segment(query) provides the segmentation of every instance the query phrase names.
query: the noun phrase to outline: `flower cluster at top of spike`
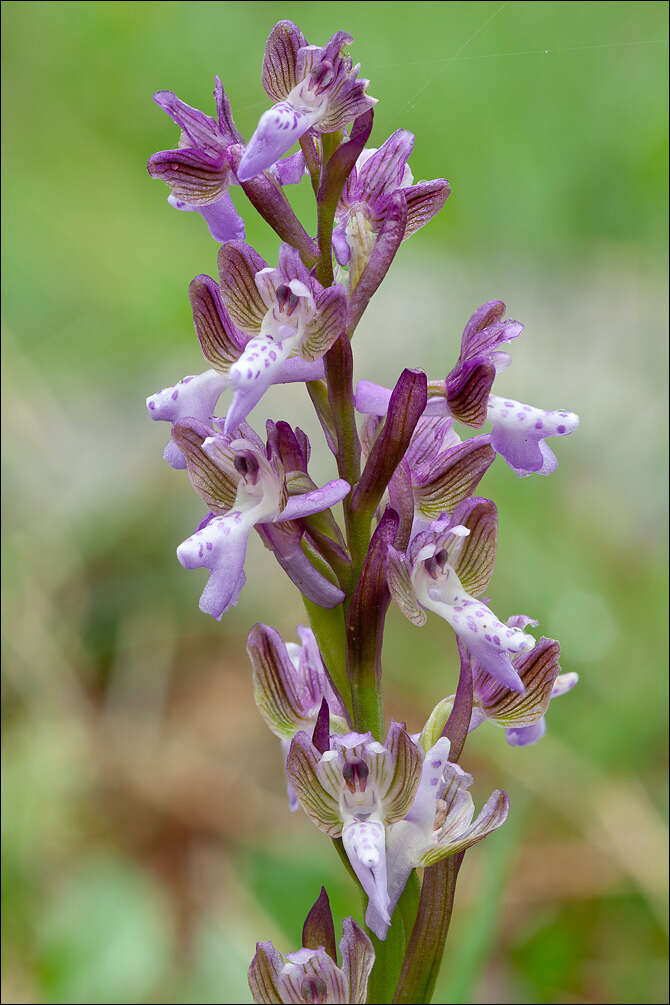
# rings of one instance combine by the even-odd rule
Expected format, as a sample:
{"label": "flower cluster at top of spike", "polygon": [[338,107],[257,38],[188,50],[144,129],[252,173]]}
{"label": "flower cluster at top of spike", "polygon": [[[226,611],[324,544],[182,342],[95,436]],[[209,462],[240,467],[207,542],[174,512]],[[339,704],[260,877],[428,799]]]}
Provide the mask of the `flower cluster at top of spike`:
{"label": "flower cluster at top of spike", "polygon": [[[149,158],[148,173],[169,185],[171,206],[202,214],[218,247],[218,276],[197,275],[188,287],[194,328],[207,368],[148,397],[150,417],[170,424],[164,458],[174,469],[184,469],[204,505],[203,521],[176,551],[182,566],[209,572],[199,607],[217,620],[240,599],[248,537],[253,528],[309,604],[327,610],[341,607],[348,648],[370,650],[379,677],[384,618],[391,599],[417,627],[435,613],[456,635],[461,663],[458,691],[439,702],[419,735],[394,721],[384,739],[356,728],[350,660],[345,671],[305,625],[298,629],[300,643],[285,642],[271,626],[256,623],[248,638],[255,699],[265,721],[282,745],[290,809],[300,808],[319,829],[341,843],[368,901],[366,924],[383,940],[410,873],[463,851],[505,822],[508,796],[496,789],[476,816],[469,775],[456,762],[461,752],[449,742],[449,723],[467,685],[465,733],[487,722],[503,727],[509,744],[522,747],[541,739],[550,700],[575,686],[575,673],[560,674],[558,642],[528,633],[538,622],[522,615],[496,614],[484,595],[494,572],[498,529],[497,507],[480,492],[480,483],[499,454],[517,476],[552,473],[559,464],[547,440],[573,433],[579,420],[572,411],[544,409],[510,399],[496,381],[512,361],[506,347],[523,333],[523,324],[505,317],[505,303],[492,299],[474,311],[463,332],[460,347],[436,379],[406,368],[392,390],[365,378],[351,385],[351,337],[402,243],[437,216],[451,192],[446,178],[415,182],[409,163],[415,137],[400,128],[377,147],[368,146],[375,102],[346,51],[352,37],[339,31],[323,46],[310,45],[295,24],[282,20],[268,36],[262,67],[262,84],[272,103],[245,144],[218,76],[214,91],[216,118],[191,107],[167,90],[154,97],[179,128],[178,144]],[[324,890],[305,923],[302,949],[283,958],[270,943],[260,943],[248,977],[258,1002],[363,1002],[374,955],[371,942],[352,919],[346,919],[338,957],[330,908]],[[273,384],[306,384],[340,475],[319,488],[309,475],[310,443],[302,429],[268,418],[262,438],[253,425]],[[245,241],[245,224],[229,193],[235,186],[279,237],[276,259],[268,263]],[[312,236],[298,220],[283,189],[309,177],[317,199],[319,232]],[[349,534],[352,520],[371,532],[367,555],[357,562]],[[332,509],[341,502],[346,512],[344,533]]]}

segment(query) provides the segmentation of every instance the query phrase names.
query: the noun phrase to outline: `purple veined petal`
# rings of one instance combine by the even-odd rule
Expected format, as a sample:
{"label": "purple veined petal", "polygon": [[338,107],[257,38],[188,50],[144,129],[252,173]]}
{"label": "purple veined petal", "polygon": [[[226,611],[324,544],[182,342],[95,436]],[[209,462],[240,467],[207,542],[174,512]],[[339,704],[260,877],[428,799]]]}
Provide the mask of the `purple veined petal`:
{"label": "purple veined petal", "polygon": [[221,373],[227,373],[230,365],[238,359],[248,341],[247,337],[234,326],[223,305],[219,285],[207,275],[198,275],[189,283],[189,298],[193,314],[194,326],[203,354],[212,367]]}
{"label": "purple veined petal", "polygon": [[435,520],[444,512],[451,512],[474,492],[482,478],[495,459],[495,453],[491,446],[489,436],[483,435],[472,438],[447,449],[429,463],[422,464],[412,472],[414,496],[417,511],[423,518]]}
{"label": "purple veined petal", "polygon": [[294,88],[298,82],[296,63],[299,50],[307,45],[305,37],[296,25],[287,19],[274,24],[266,42],[262,68],[262,85],[267,94],[276,101],[282,101]]}
{"label": "purple veined petal", "polygon": [[286,963],[277,979],[277,988],[281,997],[280,1001],[290,1003],[319,1002],[346,1002],[348,990],[343,973],[322,946],[315,950],[307,948],[303,948],[295,952],[286,954]]}
{"label": "purple veined petal", "polygon": [[259,335],[250,339],[239,358],[230,368],[228,372],[229,381],[234,390],[232,403],[226,414],[224,429],[224,433],[229,435],[244,421],[263,396],[266,390],[277,381],[277,377],[291,349],[290,344],[277,342],[269,336]]}
{"label": "purple veined petal", "polygon": [[490,394],[496,374],[496,366],[486,358],[478,357],[472,360],[467,360],[456,368],[455,372],[447,378],[446,384],[447,394],[447,405],[452,415],[460,421],[479,429],[486,420]]}
{"label": "purple veined petal", "polygon": [[[318,703],[318,697],[304,694],[286,645],[277,631],[268,625],[256,624],[250,631],[247,641],[247,651],[252,667],[252,678],[256,705],[266,724],[274,734],[283,740],[289,740],[300,729],[309,729],[312,724],[313,704]],[[286,746],[285,754],[289,753]]]}
{"label": "purple veined petal", "polygon": [[224,516],[215,517],[204,527],[181,544],[177,550],[177,558],[185,569],[192,569],[204,567],[210,570],[210,576],[200,599],[199,606],[202,611],[219,620],[229,608],[236,605],[245,582],[244,565],[248,537],[252,524],[249,518],[239,510],[233,510]]}
{"label": "purple veined petal", "polygon": [[309,735],[304,731],[299,731],[292,740],[287,760],[287,772],[303,810],[316,826],[330,837],[339,837],[343,831],[339,803],[334,794],[323,787],[318,772],[318,766],[322,756],[314,746]]}
{"label": "purple veined petal", "polygon": [[341,479],[336,479],[330,481],[320,488],[303,494],[290,497],[285,508],[276,519],[280,521],[296,520],[320,512],[335,505],[347,496],[350,490],[349,483]]}
{"label": "purple veined petal", "polygon": [[303,358],[310,361],[322,358],[338,338],[346,332],[347,302],[345,290],[341,285],[335,284],[318,293],[315,302],[315,315],[306,328],[300,347],[300,353]]}
{"label": "purple veined petal", "polygon": [[320,108],[299,107],[283,99],[262,115],[257,127],[246,148],[237,170],[237,176],[241,182],[247,181],[259,173],[269,168],[284,155],[317,120],[321,114]]}
{"label": "purple veined petal", "polygon": [[254,1002],[264,1005],[275,1005],[282,1002],[277,987],[277,979],[284,965],[282,957],[270,941],[263,943],[257,943],[255,955],[249,968],[248,981]]}
{"label": "purple veined petal", "polygon": [[425,625],[427,618],[425,610],[418,604],[415,593],[406,556],[392,546],[388,548],[386,563],[386,572],[389,589],[391,596],[402,612],[412,623],[418,627]]}
{"label": "purple veined petal", "polygon": [[456,557],[450,562],[466,592],[475,597],[481,595],[488,585],[494,571],[496,554],[498,522],[497,507],[492,501],[481,497],[471,496],[460,503],[455,509],[452,515],[453,524],[464,526],[471,532],[459,540]]}
{"label": "purple veined petal", "polygon": [[428,473],[438,460],[442,460],[450,448],[459,445],[461,441],[460,437],[453,427],[453,420],[449,415],[435,416],[426,415],[426,409],[420,418],[414,431],[410,445],[406,453],[405,458],[413,471],[425,466]]}
{"label": "purple veined petal", "polygon": [[[234,507],[239,485],[239,475],[234,466],[234,455],[222,437],[212,437],[212,428],[194,419],[186,418],[174,424],[171,437],[184,455],[190,482],[209,510],[211,515],[223,515]],[[216,439],[218,448],[216,452],[210,451],[206,441]],[[197,530],[205,526],[204,522]]]}
{"label": "purple veined petal", "polygon": [[569,435],[579,426],[579,417],[572,412],[542,410],[511,399],[505,399],[491,394],[486,417],[492,424],[491,445],[504,458],[519,477],[535,473],[546,475],[554,471],[558,465],[555,455],[544,441],[545,437]]}
{"label": "purple veined petal", "polygon": [[356,386],[355,395],[355,404],[356,410],[364,414],[380,415],[386,415],[392,394],[392,390],[366,380],[359,380]]}
{"label": "purple veined petal", "polygon": [[190,141],[189,146],[200,148],[206,153],[213,157],[219,155],[224,142],[217,121],[199,110],[185,103],[169,90],[155,92],[153,97],[156,104],[172,118]]}
{"label": "purple veined petal", "polygon": [[413,133],[399,128],[373,153],[357,165],[357,175],[358,187],[365,192],[366,201],[370,202],[373,208],[380,197],[391,194],[402,185],[406,164],[411,154],[414,143]]}
{"label": "purple veined petal", "polygon": [[432,220],[443,207],[451,191],[450,183],[444,178],[419,183],[404,190],[407,206],[407,219],[403,241],[407,239]]}
{"label": "purple veined petal", "polygon": [[483,330],[488,328],[495,323],[501,321],[504,315],[506,308],[505,302],[498,300],[492,300],[485,303],[476,310],[468,321],[464,329],[462,339],[462,349],[464,350],[469,347],[475,335]]}
{"label": "purple veined petal", "polygon": [[434,833],[433,847],[425,851],[421,859],[421,865],[431,865],[444,858],[469,848],[506,822],[509,811],[509,802],[506,792],[497,789],[492,794],[482,808],[476,819],[468,827],[452,826],[451,821],[452,814],[448,805],[445,824]]}
{"label": "purple veined petal", "polygon": [[215,75],[215,85],[213,93],[217,111],[217,119],[220,133],[224,143],[227,145],[242,142],[242,137],[234,122],[232,114],[229,100],[223,88],[222,83],[218,75]]}
{"label": "purple veined petal", "polygon": [[386,865],[386,844],[384,823],[372,814],[367,820],[352,820],[344,825],[342,832],[343,845],[352,867],[369,899],[369,906],[366,915],[366,922],[380,939],[384,939],[390,920]]}
{"label": "purple veined petal", "polygon": [[522,727],[514,727],[506,729],[506,735],[507,743],[512,746],[525,746],[533,744],[540,740],[546,732],[546,721],[543,715],[537,722],[531,725]]}
{"label": "purple veined petal", "polygon": [[348,1001],[357,1005],[363,1005],[367,997],[367,985],[369,976],[374,963],[375,955],[371,940],[362,930],[350,916],[343,920],[343,936],[339,943],[340,954],[342,961],[342,969],[349,987],[349,996]]}
{"label": "purple veined petal", "polygon": [[474,679],[474,693],[478,705],[485,716],[501,727],[517,729],[533,725],[546,713],[554,685],[559,673],[560,645],[554,640],[542,636],[533,649],[514,658],[514,666],[527,691],[522,696],[505,688],[484,672],[477,670]]}
{"label": "purple veined petal", "polygon": [[[211,369],[198,375],[185,377],[176,384],[148,397],[145,402],[152,419],[160,421],[168,421],[173,424],[183,418],[192,417],[206,424],[211,423],[216,404],[221,394],[228,384],[228,377]],[[174,468],[183,469],[186,465],[182,452],[170,439],[164,451],[163,458]]]}
{"label": "purple veined petal", "polygon": [[256,274],[267,267],[267,263],[252,247],[241,241],[234,241],[223,245],[219,251],[218,260],[220,283],[224,304],[234,324],[249,337],[259,334],[267,309],[258,291],[255,281]]}
{"label": "purple veined petal", "polygon": [[172,150],[160,151],[151,156],[147,163],[147,169],[150,176],[164,181],[170,188],[174,198],[189,205],[202,206],[215,201],[223,195],[231,178],[231,172],[228,160],[223,151],[212,157],[199,148],[185,147]]}
{"label": "purple veined petal", "polygon": [[392,824],[403,818],[409,811],[420,783],[422,766],[421,752],[418,746],[410,737],[404,725],[392,720],[384,744],[388,755],[381,761],[370,763],[370,778],[375,778],[378,793],[383,804],[385,824]]}

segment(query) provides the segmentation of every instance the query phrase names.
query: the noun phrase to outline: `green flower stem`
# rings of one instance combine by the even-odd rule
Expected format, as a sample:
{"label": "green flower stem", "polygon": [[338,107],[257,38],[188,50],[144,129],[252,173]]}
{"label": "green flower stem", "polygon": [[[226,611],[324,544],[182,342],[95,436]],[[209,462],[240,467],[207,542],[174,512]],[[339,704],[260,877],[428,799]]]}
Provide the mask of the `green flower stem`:
{"label": "green flower stem", "polygon": [[331,609],[322,608],[303,596],[303,602],[323,660],[335,688],[339,693],[352,719],[353,713],[350,683],[346,671],[346,638],[343,606],[339,605]]}
{"label": "green flower stem", "polygon": [[392,999],[393,1005],[418,1005],[430,1002],[439,970],[452,914],[457,877],[464,854],[461,852],[435,864],[425,870],[417,918],[410,937],[395,994]]}
{"label": "green flower stem", "polygon": [[349,677],[351,681],[351,688],[354,726],[357,731],[362,733],[370,731],[377,740],[382,741],[384,732],[384,715],[381,689],[376,680],[374,667],[369,668],[353,667],[349,664]]}

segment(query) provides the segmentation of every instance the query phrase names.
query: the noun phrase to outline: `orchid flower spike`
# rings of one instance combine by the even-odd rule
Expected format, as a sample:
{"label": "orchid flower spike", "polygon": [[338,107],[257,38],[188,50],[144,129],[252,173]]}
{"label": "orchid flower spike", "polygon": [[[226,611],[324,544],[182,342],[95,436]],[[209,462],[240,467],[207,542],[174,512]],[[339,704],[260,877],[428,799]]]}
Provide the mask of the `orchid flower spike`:
{"label": "orchid flower spike", "polygon": [[403,241],[408,238],[427,223],[442,209],[450,192],[449,182],[442,178],[414,184],[412,173],[407,163],[414,144],[414,136],[406,130],[397,130],[379,149],[367,148],[363,150],[345,183],[336,209],[333,245],[336,257],[340,265],[349,267],[349,279],[351,287],[355,287],[369,259],[389,209],[393,195],[399,190],[403,190],[407,211]]}
{"label": "orchid flower spike", "polygon": [[427,619],[426,611],[432,611],[448,622],[473,660],[499,683],[521,694],[525,692],[524,685],[511,660],[511,655],[532,650],[536,640],[519,628],[503,624],[485,603],[476,599],[487,587],[494,568],[497,536],[497,509],[492,501],[472,496],[457,506],[451,516],[446,514],[431,523],[428,530],[417,533],[411,540],[407,555],[389,546],[387,561],[387,577],[391,595],[407,618],[417,625],[424,625]]}
{"label": "orchid flower spike", "polygon": [[[252,666],[252,675],[256,705],[268,727],[280,739],[285,761],[288,754],[291,739],[302,729],[313,735],[324,699],[329,711],[328,733],[344,733],[348,732],[347,714],[339,695],[335,691],[323,663],[314,634],[310,628],[302,625],[297,628],[301,644],[285,643],[277,631],[269,626],[257,623],[250,631],[247,642],[247,650]],[[289,780],[288,785],[289,808],[293,811],[300,806]]]}
{"label": "orchid flower spike", "polygon": [[354,66],[342,50],[354,40],[346,32],[336,32],[324,47],[309,45],[296,25],[289,21],[282,21],[274,26],[266,43],[262,74],[263,88],[276,103],[263,114],[239,164],[237,172],[240,181],[245,181],[268,168],[310,129],[318,133],[332,133],[342,129],[351,121],[374,106],[377,100],[366,95],[368,80],[358,78],[359,65]]}
{"label": "orchid flower spike", "polygon": [[[345,481],[337,478],[318,489],[289,497],[285,473],[280,459],[272,450],[268,451],[253,430],[245,423],[236,438],[217,433],[195,420],[181,420],[173,428],[173,438],[185,456],[190,480],[210,511],[195,533],[179,546],[176,556],[186,569],[209,568],[210,576],[200,600],[200,609],[218,620],[227,609],[236,605],[245,580],[244,565],[248,537],[252,528],[276,523],[278,527],[328,509],[347,495],[351,486]],[[343,594],[312,568],[303,553],[302,558],[313,572],[316,583],[302,583],[306,593],[324,606],[334,606],[343,600]]]}
{"label": "orchid flower spike", "polygon": [[303,947],[283,958],[270,941],[257,944],[256,953],[249,969],[248,980],[254,1002],[272,1005],[279,1003],[304,1003],[308,1005],[332,1005],[350,1003],[361,1005],[366,1001],[368,980],[375,958],[372,942],[350,916],[343,920],[343,935],[339,943],[340,966],[338,960],[332,914],[324,888],[309,914],[303,929]]}
{"label": "orchid flower spike", "polygon": [[[323,362],[319,359],[307,359],[300,355],[291,355],[288,348],[266,336],[258,341],[234,324],[224,304],[220,287],[210,276],[200,275],[191,280],[189,292],[195,330],[204,356],[211,368],[195,376],[189,376],[147,398],[147,406],[152,419],[173,423],[191,417],[211,426],[218,400],[225,390],[233,388],[233,403],[224,424],[227,431],[234,430],[248,415],[271,385],[323,378]],[[184,468],[186,463],[181,451],[171,437],[164,451],[163,458],[175,468]],[[335,311],[343,309],[336,294],[331,300],[322,296],[320,304],[336,302]],[[325,319],[315,311],[315,326]]]}
{"label": "orchid flower spike", "polygon": [[387,883],[386,830],[408,813],[419,783],[421,771],[421,753],[402,725],[392,722],[384,744],[374,740],[371,733],[349,733],[343,736],[330,736],[330,749],[318,750],[307,732],[299,732],[292,741],[287,762],[288,775],[297,797],[306,814],[318,828],[331,837],[342,837],[344,848],[352,867],[369,899],[366,921],[382,939],[390,922],[390,903]]}
{"label": "orchid flower spike", "polygon": [[[511,356],[500,347],[521,335],[524,326],[518,322],[503,318],[506,305],[501,301],[490,301],[480,307],[470,319],[464,329],[459,360],[445,380],[429,382],[426,416],[449,416],[478,429],[487,421],[491,423],[490,445],[503,458],[520,478],[534,473],[548,475],[557,469],[559,463],[546,441],[547,437],[568,435],[578,429],[579,419],[573,412],[544,410],[507,398],[501,398],[491,393],[495,376],[511,364]],[[392,392],[385,388],[367,381],[359,381],[356,390],[356,408],[362,413],[384,415]]]}

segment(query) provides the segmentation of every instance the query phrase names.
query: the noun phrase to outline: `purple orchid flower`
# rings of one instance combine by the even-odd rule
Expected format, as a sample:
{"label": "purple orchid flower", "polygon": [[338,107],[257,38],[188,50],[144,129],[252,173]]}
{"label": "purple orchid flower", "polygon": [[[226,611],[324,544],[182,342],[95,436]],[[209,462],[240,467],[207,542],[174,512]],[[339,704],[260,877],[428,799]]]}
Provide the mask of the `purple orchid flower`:
{"label": "purple orchid flower", "polygon": [[[473,681],[474,685],[473,706],[470,731],[474,730],[484,722],[489,721],[505,729],[507,742],[512,746],[525,746],[537,742],[546,732],[545,715],[551,700],[568,692],[578,683],[579,678],[577,673],[561,674],[559,665],[560,647],[558,641],[542,637],[531,652],[518,655],[512,659],[515,669],[525,688],[525,694],[521,695],[501,685],[478,666],[474,666]],[[523,629],[530,624],[536,627],[537,621],[518,614],[508,619],[508,626]],[[461,660],[469,660],[468,655],[461,646]]]}
{"label": "purple orchid flower", "polygon": [[503,624],[484,602],[474,599],[486,589],[494,568],[497,536],[497,509],[490,500],[472,497],[459,504],[451,515],[445,514],[411,539],[407,555],[388,547],[387,576],[391,595],[407,618],[417,625],[424,625],[427,619],[426,611],[432,611],[448,622],[474,662],[504,686],[521,694],[525,692],[524,684],[511,661],[511,654],[529,651],[535,646],[535,639],[519,628]]}
{"label": "purple orchid flower", "polygon": [[[217,114],[215,119],[183,102],[171,91],[158,91],[153,100],[175,121],[181,131],[178,149],[157,152],[150,157],[147,166],[149,174],[166,182],[172,190],[168,200],[173,207],[183,211],[196,211],[202,214],[214,239],[219,242],[245,238],[244,222],[235,209],[229,193],[229,186],[238,180],[232,169],[229,154],[230,148],[244,141],[234,123],[228,99],[217,75],[214,92]],[[281,184],[299,183],[305,171],[304,155],[300,152],[271,167],[273,177]]]}
{"label": "purple orchid flower", "polygon": [[444,205],[450,192],[449,182],[442,178],[413,185],[413,175],[407,163],[414,143],[414,136],[406,130],[397,130],[379,149],[367,148],[361,153],[355,166],[346,181],[336,210],[333,243],[336,257],[341,266],[349,266],[351,287],[355,286],[371,254],[396,192],[402,190],[406,203],[407,215],[403,240],[407,239],[432,219]]}
{"label": "purple orchid flower", "polygon": [[[329,731],[333,733],[346,733],[349,729],[346,710],[334,689],[324,666],[312,629],[302,625],[297,628],[301,644],[285,643],[277,631],[269,626],[257,623],[250,631],[247,642],[247,650],[252,666],[252,675],[256,705],[268,727],[280,740],[285,761],[288,755],[291,740],[301,730],[313,734],[324,698],[329,710]],[[287,787],[290,811],[297,810],[299,803],[289,779]]]}
{"label": "purple orchid flower", "polygon": [[[473,821],[475,807],[469,789],[474,779],[457,765],[449,761],[450,740],[443,736],[426,752],[422,762],[421,777],[411,806],[405,817],[390,827],[387,836],[387,864],[389,908],[392,913],[413,869],[419,867],[428,867],[445,858],[470,848],[504,823],[508,816],[509,804],[507,794],[501,790],[494,791]],[[369,927],[378,934],[376,918],[365,919]]]}
{"label": "purple orchid flower", "polygon": [[[225,611],[236,605],[245,582],[244,565],[248,537],[253,526],[262,531],[275,524],[279,532],[286,524],[290,535],[295,522],[307,516],[327,510],[347,495],[350,489],[348,482],[336,479],[317,489],[289,497],[286,475],[280,458],[271,450],[266,450],[262,441],[248,425],[241,427],[237,437],[221,434],[194,420],[181,420],[174,425],[173,438],[185,456],[190,481],[211,512],[194,533],[178,547],[176,556],[187,570],[204,567],[210,570],[210,577],[200,599],[200,610],[219,620]],[[302,551],[302,560],[297,567],[297,577],[307,595],[323,606],[336,606],[343,598],[343,594],[311,566]],[[305,562],[313,575],[305,574]],[[284,566],[291,575],[290,562]]]}
{"label": "purple orchid flower", "polygon": [[226,151],[231,145],[242,142],[242,138],[233,120],[228,99],[217,75],[214,92],[217,114],[215,119],[183,102],[172,91],[158,91],[153,99],[175,122],[181,130],[180,141],[177,149],[158,152],[150,157],[147,166],[150,175],[166,182],[171,187],[170,204],[181,210],[201,212],[215,240],[222,241],[244,238],[244,222],[234,208],[228,189],[234,179]]}
{"label": "purple orchid flower", "polygon": [[344,128],[348,123],[374,106],[376,100],[366,95],[368,80],[358,79],[359,65],[354,66],[342,49],[354,40],[346,32],[337,32],[324,47],[309,45],[296,25],[289,21],[282,21],[275,25],[267,40],[263,62],[262,81],[265,91],[276,103],[263,114],[239,164],[237,174],[242,182],[265,170],[285,153],[310,129],[320,133],[331,133]]}
{"label": "purple orchid flower", "polygon": [[[320,936],[327,945],[307,945],[283,958],[270,941],[257,944],[256,953],[249,969],[248,980],[254,1002],[269,1005],[280,1003],[309,1003],[323,1005],[343,1005],[347,1003],[362,1005],[366,1001],[368,980],[375,958],[372,942],[350,916],[343,920],[343,936],[339,943],[339,951],[342,963],[338,966],[332,915],[328,903],[328,919]],[[304,936],[303,941],[314,943],[315,939]],[[309,915],[319,906],[320,897]]]}
{"label": "purple orchid flower", "polygon": [[285,243],[280,247],[278,267],[273,269],[250,247],[242,242],[232,242],[220,249],[219,264],[223,300],[229,316],[247,341],[242,352],[228,370],[234,392],[232,405],[226,416],[225,431],[230,433],[242,421],[292,360],[298,360],[292,364],[299,373],[311,370],[344,331],[346,323],[346,293],[338,283],[325,288],[308,272],[296,250]]}
{"label": "purple orchid flower", "polygon": [[[508,398],[501,398],[490,393],[496,374],[509,366],[512,358],[500,347],[522,334],[523,327],[519,322],[503,319],[505,304],[501,301],[489,301],[477,310],[464,329],[459,360],[445,381],[430,381],[428,387],[428,401],[425,414],[435,416],[451,416],[468,425],[478,428],[487,420],[492,426],[490,441],[492,448],[505,459],[514,472],[520,477],[535,474],[548,475],[557,469],[558,461],[546,441],[546,437],[570,435],[579,426],[579,417],[572,412],[542,410]],[[359,381],[356,390],[356,408],[363,413],[378,415],[385,414],[391,391],[368,381]]]}
{"label": "purple orchid flower", "polygon": [[382,940],[390,923],[390,906],[387,882],[386,847],[386,829],[403,818],[409,811],[420,780],[422,755],[401,724],[393,721],[383,745],[370,734],[349,733],[343,736],[331,736],[330,748],[322,753],[314,744],[308,733],[300,731],[292,741],[287,762],[289,778],[303,809],[320,830],[332,837],[341,837],[349,861],[369,899],[366,922]]}
{"label": "purple orchid flower", "polygon": [[[233,388],[233,402],[224,423],[225,431],[234,430],[248,415],[271,385],[319,379],[324,375],[322,359],[308,359],[289,353],[300,343],[273,338],[273,332],[277,326],[286,337],[291,326],[304,321],[308,308],[290,314],[286,325],[273,325],[274,316],[263,320],[265,334],[257,340],[233,323],[224,304],[218,283],[206,275],[199,275],[190,283],[189,292],[195,328],[203,354],[212,368],[198,375],[185,377],[176,384],[148,397],[147,405],[151,418],[172,423],[191,417],[211,426],[218,399],[225,390]],[[317,293],[307,336],[315,343],[321,331],[320,325],[333,329],[338,324],[342,324],[346,307],[338,288],[327,296]],[[164,451],[163,458],[175,468],[185,468],[184,456],[171,438]],[[276,316],[283,317],[275,296],[273,303]],[[280,252],[280,261],[292,260],[290,253]],[[310,289],[323,290],[312,279]],[[284,276],[280,265],[280,270],[266,270]],[[333,334],[328,330],[326,340]]]}

